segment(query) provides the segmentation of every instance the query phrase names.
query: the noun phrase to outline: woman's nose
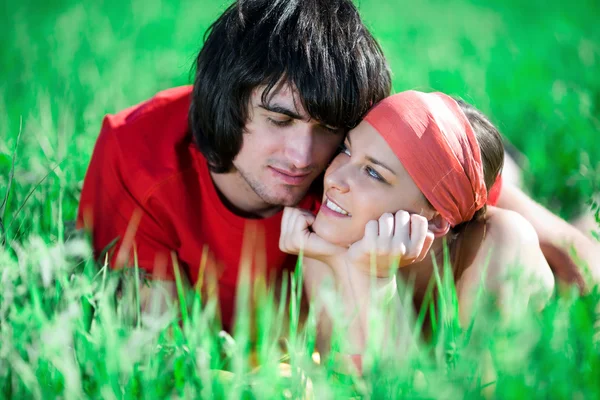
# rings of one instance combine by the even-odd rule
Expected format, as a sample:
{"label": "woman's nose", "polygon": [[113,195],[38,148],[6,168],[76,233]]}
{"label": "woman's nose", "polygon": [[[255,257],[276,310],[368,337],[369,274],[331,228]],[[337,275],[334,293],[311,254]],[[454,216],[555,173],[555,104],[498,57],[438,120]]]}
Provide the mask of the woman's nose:
{"label": "woman's nose", "polygon": [[348,176],[350,166],[346,155],[340,154],[335,158],[326,171],[324,180],[326,189],[331,188],[335,189],[343,193],[349,191]]}

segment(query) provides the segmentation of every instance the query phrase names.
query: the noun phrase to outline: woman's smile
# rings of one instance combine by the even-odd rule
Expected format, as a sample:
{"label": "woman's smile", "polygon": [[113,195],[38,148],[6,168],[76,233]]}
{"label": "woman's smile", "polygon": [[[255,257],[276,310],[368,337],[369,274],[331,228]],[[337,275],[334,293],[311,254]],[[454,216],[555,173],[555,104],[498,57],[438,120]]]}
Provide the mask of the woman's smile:
{"label": "woman's smile", "polygon": [[331,215],[337,217],[347,217],[345,218],[351,217],[351,214],[327,196],[325,196],[325,200],[322,207],[323,212],[327,215]]}

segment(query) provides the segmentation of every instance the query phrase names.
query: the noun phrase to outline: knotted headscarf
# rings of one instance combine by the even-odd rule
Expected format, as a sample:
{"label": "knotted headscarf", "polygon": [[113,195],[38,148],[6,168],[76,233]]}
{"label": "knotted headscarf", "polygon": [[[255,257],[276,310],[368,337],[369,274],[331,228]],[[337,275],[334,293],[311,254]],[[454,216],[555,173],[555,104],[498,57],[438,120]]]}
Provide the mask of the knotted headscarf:
{"label": "knotted headscarf", "polygon": [[406,91],[389,97],[374,106],[366,115],[365,120],[374,127],[390,146],[416,184],[436,210],[453,226],[472,219],[474,213],[486,203],[487,195],[480,149],[472,128],[467,118],[456,101],[442,93],[426,93],[415,91]]}

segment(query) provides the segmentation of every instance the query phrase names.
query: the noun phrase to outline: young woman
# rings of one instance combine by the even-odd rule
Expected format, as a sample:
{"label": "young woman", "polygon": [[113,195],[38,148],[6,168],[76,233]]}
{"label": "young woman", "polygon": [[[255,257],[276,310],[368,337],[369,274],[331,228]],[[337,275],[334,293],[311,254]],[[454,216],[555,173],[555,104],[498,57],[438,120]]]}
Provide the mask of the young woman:
{"label": "young woman", "polygon": [[[443,265],[443,245],[448,243],[453,276],[457,289],[460,319],[464,324],[470,320],[476,295],[482,283],[488,293],[495,295],[501,308],[517,294],[506,278],[515,273],[521,274],[520,282],[531,282],[519,286],[518,294],[524,302],[532,298],[547,300],[554,286],[553,275],[541,251],[535,231],[529,223],[517,213],[485,205],[491,188],[502,168],[504,152],[499,133],[484,115],[472,107],[441,93],[426,93],[407,91],[388,97],[373,107],[359,125],[349,132],[340,153],[332,162],[325,174],[323,204],[316,217],[298,209],[288,208],[284,213],[280,246],[283,251],[296,254],[302,249],[304,253],[304,277],[309,299],[318,300],[323,293],[321,285],[328,279],[333,280],[348,315],[355,315],[347,332],[354,352],[361,352],[368,334],[367,311],[373,296],[372,288],[388,293],[396,284],[396,275],[411,279],[414,284],[414,302],[418,307],[434,274],[434,264]],[[320,318],[320,351],[327,351],[331,310],[325,309]],[[391,271],[383,267],[389,264],[389,255],[401,268]],[[376,277],[374,282],[370,268],[375,255]]]}

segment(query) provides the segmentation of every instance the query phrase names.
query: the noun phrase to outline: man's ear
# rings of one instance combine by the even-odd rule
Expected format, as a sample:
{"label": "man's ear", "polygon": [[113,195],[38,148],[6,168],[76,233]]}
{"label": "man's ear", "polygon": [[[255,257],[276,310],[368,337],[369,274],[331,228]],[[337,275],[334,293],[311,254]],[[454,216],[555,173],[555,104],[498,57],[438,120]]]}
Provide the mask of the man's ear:
{"label": "man's ear", "polygon": [[441,237],[447,234],[451,228],[450,223],[439,214],[436,214],[433,218],[428,221],[428,227],[429,231],[433,232],[435,237]]}

